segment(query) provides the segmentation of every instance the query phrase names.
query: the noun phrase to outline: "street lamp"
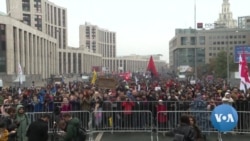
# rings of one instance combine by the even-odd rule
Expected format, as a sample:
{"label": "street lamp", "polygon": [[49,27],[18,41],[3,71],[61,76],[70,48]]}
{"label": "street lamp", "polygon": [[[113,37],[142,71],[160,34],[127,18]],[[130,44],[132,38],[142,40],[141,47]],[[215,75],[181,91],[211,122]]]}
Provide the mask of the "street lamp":
{"label": "street lamp", "polygon": [[197,27],[196,18],[196,0],[194,0],[194,25],[195,35],[195,39],[194,54],[194,70],[195,68],[194,72],[195,71],[194,75],[195,79],[196,82],[197,80],[197,45],[198,41],[197,36],[197,30],[196,25]]}
{"label": "street lamp", "polygon": [[[230,63],[228,62],[230,62],[229,58],[230,54],[230,48],[229,44],[230,40],[229,37],[230,39],[230,35],[228,35],[229,32],[231,32],[230,30],[228,31],[227,32],[227,53],[226,51],[227,59],[227,84],[229,84],[230,78]],[[238,33],[238,30],[234,31],[232,31],[232,33],[235,33],[233,32]]]}

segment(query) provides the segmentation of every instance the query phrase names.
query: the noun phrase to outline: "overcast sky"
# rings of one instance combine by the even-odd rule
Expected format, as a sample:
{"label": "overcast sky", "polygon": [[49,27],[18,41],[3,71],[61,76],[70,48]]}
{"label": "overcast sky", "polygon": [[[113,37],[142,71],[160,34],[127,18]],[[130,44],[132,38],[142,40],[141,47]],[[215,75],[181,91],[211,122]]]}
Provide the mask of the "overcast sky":
{"label": "overcast sky", "polygon": [[[89,22],[100,27],[117,33],[117,54],[122,55],[139,54],[139,55],[162,54],[164,60],[169,61],[168,48],[169,40],[174,36],[175,28],[185,28],[194,27],[194,0],[49,0],[60,6],[68,8],[68,30],[69,46],[79,47],[79,25]],[[212,23],[218,19],[219,14],[223,0],[196,0],[197,10],[197,15],[196,22]],[[235,19],[239,16],[243,16],[250,15],[250,0],[229,0],[231,6],[231,10]],[[5,0],[0,0],[0,11],[6,12],[6,7]]]}

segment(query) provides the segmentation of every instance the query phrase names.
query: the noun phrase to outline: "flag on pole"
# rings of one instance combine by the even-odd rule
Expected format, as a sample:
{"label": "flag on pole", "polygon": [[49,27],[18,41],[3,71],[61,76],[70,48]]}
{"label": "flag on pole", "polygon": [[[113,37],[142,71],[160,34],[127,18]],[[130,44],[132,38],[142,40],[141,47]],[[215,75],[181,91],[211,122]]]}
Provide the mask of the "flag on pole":
{"label": "flag on pole", "polygon": [[23,73],[20,63],[18,65],[18,73],[19,77],[18,75],[19,79],[19,81],[21,85],[23,81],[22,78]]}
{"label": "flag on pole", "polygon": [[95,83],[97,79],[97,74],[95,70],[94,69],[92,77],[91,84],[95,84]]}
{"label": "flag on pole", "polygon": [[249,76],[248,67],[245,54],[243,53],[244,54],[240,54],[239,59],[239,73],[241,81],[240,84],[240,90],[242,90],[246,91],[246,87],[247,89],[250,88],[250,81]]}
{"label": "flag on pole", "polygon": [[19,96],[22,92],[21,91],[21,88],[19,86],[18,92]]}
{"label": "flag on pole", "polygon": [[156,69],[154,61],[152,56],[151,56],[147,67],[147,71],[150,71],[151,77],[158,77],[158,73]]}

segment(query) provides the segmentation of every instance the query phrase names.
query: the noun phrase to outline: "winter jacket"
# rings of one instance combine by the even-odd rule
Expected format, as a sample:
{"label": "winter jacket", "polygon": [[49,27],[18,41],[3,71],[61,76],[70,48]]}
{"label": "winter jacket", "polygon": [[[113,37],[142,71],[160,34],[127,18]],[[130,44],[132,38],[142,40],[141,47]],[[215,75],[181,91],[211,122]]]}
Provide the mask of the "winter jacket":
{"label": "winter jacket", "polygon": [[38,120],[30,124],[30,125],[27,131],[27,134],[26,134],[28,138],[28,141],[47,141],[48,139],[48,123],[42,120],[43,119],[38,119]]}
{"label": "winter jacket", "polygon": [[79,126],[80,128],[80,122],[78,118],[73,118],[69,121],[68,121],[66,130],[66,134],[64,138],[64,141],[77,141],[78,135],[77,137]]}
{"label": "winter jacket", "polygon": [[4,131],[0,131],[0,141],[8,141],[8,137],[9,133],[7,129],[2,130]]}
{"label": "winter jacket", "polygon": [[180,126],[174,129],[174,133],[175,137],[174,136],[174,141],[178,141],[178,139],[177,139],[179,135],[179,139],[183,134],[184,140],[185,141],[196,141],[196,133],[192,126],[182,123]]}
{"label": "winter jacket", "polygon": [[17,112],[16,116],[16,120],[14,121],[18,123],[17,133],[17,137],[18,141],[27,141],[26,132],[30,122],[27,115],[25,113],[21,114],[20,115],[19,110],[20,108],[24,108],[24,106],[23,105],[18,105],[16,109]]}

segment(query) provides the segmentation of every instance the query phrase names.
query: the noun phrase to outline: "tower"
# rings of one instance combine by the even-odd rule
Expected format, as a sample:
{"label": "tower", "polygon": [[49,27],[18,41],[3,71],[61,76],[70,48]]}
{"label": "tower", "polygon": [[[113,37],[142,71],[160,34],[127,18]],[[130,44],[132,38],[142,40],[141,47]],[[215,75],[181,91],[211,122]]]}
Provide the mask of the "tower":
{"label": "tower", "polygon": [[237,21],[233,19],[233,15],[231,11],[230,10],[230,5],[229,0],[223,0],[222,9],[220,15],[219,13],[219,18],[215,23],[217,28],[218,27],[234,28],[237,26]]}

